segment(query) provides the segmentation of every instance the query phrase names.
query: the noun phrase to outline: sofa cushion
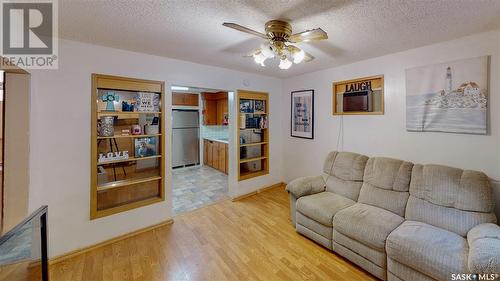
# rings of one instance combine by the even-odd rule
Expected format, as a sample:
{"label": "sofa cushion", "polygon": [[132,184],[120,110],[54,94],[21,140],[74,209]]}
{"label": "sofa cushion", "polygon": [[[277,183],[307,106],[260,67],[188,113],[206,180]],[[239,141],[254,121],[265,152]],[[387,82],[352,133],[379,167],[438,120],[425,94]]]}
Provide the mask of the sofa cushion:
{"label": "sofa cushion", "polygon": [[360,190],[363,183],[362,181],[349,181],[338,178],[334,176],[328,176],[325,181],[326,183],[326,190],[340,195],[348,198],[352,200],[357,201],[359,196]]}
{"label": "sofa cushion", "polygon": [[362,181],[364,173],[365,167],[368,157],[363,155],[358,154],[349,152],[340,152],[334,151],[329,153],[324,163],[323,169],[324,173],[331,175],[344,180],[351,181]]}
{"label": "sofa cushion", "polygon": [[296,226],[302,226],[320,235],[329,240],[331,240],[333,234],[332,230],[332,226],[327,226],[312,219],[307,217],[299,212],[297,212],[296,217],[297,219]]}
{"label": "sofa cushion", "polygon": [[492,192],[488,178],[484,173],[475,171],[463,170],[451,167],[436,165],[415,165],[413,169],[410,190],[411,195],[434,204],[446,207],[450,207],[466,211],[481,212],[492,212],[494,207]]}
{"label": "sofa cushion", "polygon": [[412,221],[406,221],[391,233],[387,239],[386,251],[388,257],[398,262],[439,280],[448,280],[452,273],[469,273],[467,265],[468,245],[465,239],[455,233],[420,222]]}
{"label": "sofa cushion", "polygon": [[452,208],[440,206],[410,195],[407,205],[405,218],[408,220],[419,221],[451,231],[465,237],[470,229],[479,224],[490,222],[495,223],[496,221],[496,217],[494,213],[470,212]]}
{"label": "sofa cushion", "polygon": [[306,216],[324,225],[328,226],[332,226],[332,221],[334,216],[338,211],[355,204],[356,203],[352,200],[344,197],[330,192],[323,192],[311,195],[302,197],[298,199],[296,205],[297,211]]}
{"label": "sofa cushion", "polygon": [[382,208],[400,216],[404,216],[407,200],[409,196],[409,189],[411,173],[413,165],[412,163],[396,159],[380,157],[373,157],[367,161],[364,177],[364,182],[361,189],[358,202]]}
{"label": "sofa cushion", "polygon": [[405,220],[403,218],[389,211],[373,206],[360,203],[355,203],[357,204],[337,212],[333,220],[333,225],[335,226],[335,230],[342,234],[379,251],[385,251],[385,242],[388,235]]}
{"label": "sofa cushion", "polygon": [[492,210],[494,206],[492,192],[487,176],[482,172],[463,170],[446,166],[434,165],[415,165],[412,172],[412,178],[410,186],[410,195],[406,209],[405,217],[409,220],[418,221],[429,224],[452,231],[463,236],[475,225],[483,223],[496,222],[496,217]]}
{"label": "sofa cushion", "polygon": [[343,196],[355,201],[357,201],[362,183],[363,176],[365,167],[368,157],[363,155],[349,152],[338,152],[334,151],[329,153],[324,163],[323,170],[325,177],[326,190]]}
{"label": "sofa cushion", "polygon": [[409,188],[413,164],[412,163],[396,159],[381,157],[372,157],[367,162],[363,179],[363,181],[382,189],[407,192]]}

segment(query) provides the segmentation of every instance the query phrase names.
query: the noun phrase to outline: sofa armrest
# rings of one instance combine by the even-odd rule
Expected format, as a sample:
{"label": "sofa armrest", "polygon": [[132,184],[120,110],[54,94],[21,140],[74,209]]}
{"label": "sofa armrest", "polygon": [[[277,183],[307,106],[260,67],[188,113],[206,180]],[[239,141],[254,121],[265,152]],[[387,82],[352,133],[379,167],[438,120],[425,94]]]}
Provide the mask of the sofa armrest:
{"label": "sofa armrest", "polygon": [[474,273],[500,273],[500,228],[498,225],[491,223],[483,223],[472,228],[467,234],[467,238],[469,246],[468,265],[470,271]]}
{"label": "sofa armrest", "polygon": [[289,183],[286,187],[286,191],[293,195],[297,199],[303,196],[309,195],[321,192],[325,190],[326,183],[322,176],[311,176],[307,177],[302,177],[294,180]]}

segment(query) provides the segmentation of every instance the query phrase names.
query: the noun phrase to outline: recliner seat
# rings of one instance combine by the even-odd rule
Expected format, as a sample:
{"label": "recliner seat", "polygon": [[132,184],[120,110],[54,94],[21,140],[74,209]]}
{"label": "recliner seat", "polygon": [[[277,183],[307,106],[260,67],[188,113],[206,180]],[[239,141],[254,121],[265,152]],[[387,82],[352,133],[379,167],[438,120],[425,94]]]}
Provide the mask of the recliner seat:
{"label": "recliner seat", "polygon": [[[425,279],[446,280],[454,273],[476,273],[478,268],[473,265],[469,267],[469,251],[477,247],[470,247],[467,239],[471,230],[486,223],[496,223],[496,217],[493,211],[494,204],[488,177],[484,173],[437,165],[415,165],[412,172],[412,178],[410,188],[410,196],[406,207],[405,222],[392,232],[387,239],[386,249],[390,260],[395,261],[388,264],[389,280],[407,280],[410,275],[425,276]],[[500,249],[497,249],[495,269],[500,270]],[[483,267],[482,272],[490,270]],[[413,270],[417,273],[407,274]],[[500,238],[498,231],[496,239]]]}
{"label": "recliner seat", "polygon": [[323,173],[321,176],[304,178],[293,181],[287,185],[287,190],[290,194],[292,213],[292,219],[296,226],[297,231],[329,249],[332,249],[332,224],[334,215],[339,211],[356,203],[362,183],[362,179],[366,162],[368,157],[358,154],[346,152],[331,152],[327,157],[323,166]]}
{"label": "recliner seat", "polygon": [[369,272],[381,279],[386,281],[386,258],[385,245],[388,235],[404,221],[404,214],[411,176],[412,163],[390,158],[375,157],[368,160],[366,166],[363,180],[364,180],[357,203],[338,212],[335,216],[333,222],[335,226],[333,233],[333,250],[359,265]]}

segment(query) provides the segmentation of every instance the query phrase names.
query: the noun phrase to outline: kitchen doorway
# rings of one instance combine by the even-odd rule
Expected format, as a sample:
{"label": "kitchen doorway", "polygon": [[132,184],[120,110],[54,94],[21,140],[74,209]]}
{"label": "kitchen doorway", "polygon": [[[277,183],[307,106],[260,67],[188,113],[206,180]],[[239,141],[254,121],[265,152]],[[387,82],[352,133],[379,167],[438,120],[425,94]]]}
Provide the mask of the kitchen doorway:
{"label": "kitchen doorway", "polygon": [[0,122],[1,123],[0,142],[0,234],[5,233],[23,220],[28,214],[29,160],[29,116],[30,94],[30,75],[22,69],[9,69],[7,70],[0,70]]}
{"label": "kitchen doorway", "polygon": [[229,198],[228,184],[229,164],[229,120],[228,91],[187,86],[176,86],[171,86],[172,98],[172,112],[171,116],[172,140],[172,191],[173,211],[174,215],[194,210],[207,205]]}

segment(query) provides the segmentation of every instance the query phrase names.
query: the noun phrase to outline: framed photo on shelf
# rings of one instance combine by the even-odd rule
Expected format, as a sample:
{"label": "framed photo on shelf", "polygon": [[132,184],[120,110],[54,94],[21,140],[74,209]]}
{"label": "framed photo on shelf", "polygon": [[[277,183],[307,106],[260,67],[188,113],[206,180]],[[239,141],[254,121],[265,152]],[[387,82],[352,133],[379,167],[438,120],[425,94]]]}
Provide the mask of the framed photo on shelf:
{"label": "framed photo on shelf", "polygon": [[145,157],[157,155],[157,151],[156,138],[154,137],[148,137],[144,138],[136,138],[134,143],[135,149],[135,157],[137,158],[141,157]]}
{"label": "framed photo on shelf", "polygon": [[254,103],[254,113],[259,114],[265,113],[265,101],[261,100],[255,100]]}
{"label": "framed photo on shelf", "polygon": [[293,91],[291,94],[291,136],[294,137],[312,139],[314,138],[314,90],[304,90],[300,91]]}
{"label": "framed photo on shelf", "polygon": [[145,92],[139,92],[136,94],[135,109],[136,111],[141,112],[152,112],[159,111],[160,109],[160,99],[159,95],[155,93]]}
{"label": "framed photo on shelf", "polygon": [[240,112],[243,113],[254,113],[254,101],[252,100],[245,99],[241,99],[240,102]]}

